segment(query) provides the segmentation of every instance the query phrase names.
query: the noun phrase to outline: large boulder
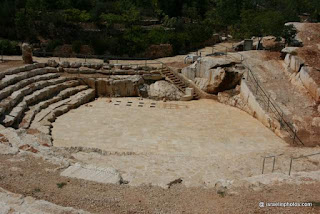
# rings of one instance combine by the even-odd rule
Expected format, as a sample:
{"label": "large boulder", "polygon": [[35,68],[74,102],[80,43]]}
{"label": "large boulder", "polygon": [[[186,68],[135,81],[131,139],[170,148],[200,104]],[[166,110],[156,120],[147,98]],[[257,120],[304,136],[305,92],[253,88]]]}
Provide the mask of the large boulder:
{"label": "large boulder", "polygon": [[214,69],[220,67],[231,67],[237,63],[236,59],[232,60],[233,59],[219,58],[208,57],[205,57],[201,58],[201,61],[196,62],[196,66],[195,64],[196,70],[196,77],[198,77],[202,78],[208,76],[207,72],[211,69]]}
{"label": "large boulder", "polygon": [[25,64],[32,64],[33,62],[32,53],[32,49],[31,45],[27,43],[23,43],[21,48],[22,50],[22,57]]}
{"label": "large boulder", "polygon": [[208,70],[203,77],[199,77],[195,78],[195,82],[198,87],[208,93],[212,94],[216,94],[223,91],[228,90],[235,88],[237,84],[239,84],[240,81],[243,75],[244,71],[237,68],[224,68],[218,67],[220,68],[212,69]]}
{"label": "large boulder", "polygon": [[180,100],[181,98],[184,94],[176,87],[172,84],[166,81],[158,81],[155,83],[150,85],[148,95],[149,93],[149,97],[153,99],[157,99],[160,100],[166,98],[164,99],[171,100]]}

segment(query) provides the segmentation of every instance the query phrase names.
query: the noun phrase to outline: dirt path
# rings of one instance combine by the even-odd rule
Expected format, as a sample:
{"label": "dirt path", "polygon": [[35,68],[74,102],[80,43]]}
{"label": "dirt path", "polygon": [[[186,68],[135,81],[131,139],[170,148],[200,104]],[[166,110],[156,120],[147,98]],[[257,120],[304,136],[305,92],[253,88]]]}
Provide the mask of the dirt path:
{"label": "dirt path", "polygon": [[[79,62],[101,63],[103,63],[103,60],[97,59],[92,59],[70,58],[48,57],[33,57],[34,61],[36,61],[42,63],[46,62],[50,59],[52,59],[58,62],[60,61]],[[174,67],[176,66],[181,67],[181,62],[183,65],[184,59],[188,54],[185,54],[187,55],[177,55],[177,56],[161,58],[156,60],[148,60],[147,63],[156,63],[160,62],[168,64],[172,64]],[[198,50],[198,55],[199,54],[201,53],[202,57],[213,52],[225,52],[226,48],[226,47],[231,48],[233,43],[227,42],[226,42],[218,44],[214,46],[214,49],[212,46],[203,48],[203,49]],[[110,63],[117,64],[143,64],[147,62],[144,60],[111,60]],[[15,61],[21,61],[21,56],[4,56],[4,60],[6,61],[10,60],[10,61],[14,60]],[[196,54],[197,52],[190,52],[189,54]],[[0,69],[2,68],[0,62]],[[177,64],[175,65],[175,63],[179,63]]]}

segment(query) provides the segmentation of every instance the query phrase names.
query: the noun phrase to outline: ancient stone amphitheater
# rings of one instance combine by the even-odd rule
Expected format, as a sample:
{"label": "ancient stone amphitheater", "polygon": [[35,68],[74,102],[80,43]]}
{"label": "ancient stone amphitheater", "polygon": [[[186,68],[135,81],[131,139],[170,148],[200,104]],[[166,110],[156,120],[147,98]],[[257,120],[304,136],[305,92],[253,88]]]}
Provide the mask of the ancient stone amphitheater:
{"label": "ancient stone amphitheater", "polygon": [[[302,184],[312,185],[320,181],[320,164],[319,135],[320,131],[319,78],[318,68],[295,48],[286,48],[282,54],[263,51],[233,52],[225,56],[203,57],[193,64],[180,69],[158,62],[135,64],[72,62],[41,59],[41,63],[29,64],[0,71],[0,192],[0,213],[24,212],[29,213],[87,213],[81,209],[95,213],[128,213],[128,209],[135,213],[183,213],[187,208],[192,213],[210,213],[212,201],[229,200],[254,212],[258,210],[242,204],[250,196],[256,205],[262,193],[271,194],[278,191],[278,183],[289,184],[301,189],[306,188],[313,189],[313,186],[298,186]],[[306,200],[310,200],[307,193],[301,191]],[[291,186],[284,192],[297,191]],[[293,192],[287,200],[295,200]]]}
{"label": "ancient stone amphitheater", "polygon": [[[78,63],[69,64],[68,62],[64,62],[60,65],[54,61],[49,61],[49,63],[37,63],[7,70],[1,73],[0,97],[1,103],[1,122],[5,127],[9,127],[27,129],[36,129],[46,134],[50,134],[51,123],[59,116],[69,111],[91,101],[100,96],[119,97],[131,97],[140,95],[139,88],[146,80],[162,80],[166,75],[183,92],[187,87],[183,81],[175,76],[169,69],[158,68],[146,66],[118,66],[122,67],[114,71],[113,66],[100,64]],[[121,75],[126,75],[123,79]],[[176,96],[173,92],[172,96]],[[196,98],[199,95],[195,94]]]}

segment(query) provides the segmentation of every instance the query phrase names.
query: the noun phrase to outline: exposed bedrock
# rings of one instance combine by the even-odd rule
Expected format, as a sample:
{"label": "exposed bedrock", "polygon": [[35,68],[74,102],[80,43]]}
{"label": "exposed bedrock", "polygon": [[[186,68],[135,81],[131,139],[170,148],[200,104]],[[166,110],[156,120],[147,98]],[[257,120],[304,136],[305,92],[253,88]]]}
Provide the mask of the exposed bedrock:
{"label": "exposed bedrock", "polygon": [[182,72],[183,75],[193,81],[199,88],[208,93],[213,94],[217,94],[221,92],[235,88],[239,84],[245,70],[246,69],[242,66],[235,63],[237,62],[226,59],[218,58],[212,58],[206,57],[190,66],[183,69]]}

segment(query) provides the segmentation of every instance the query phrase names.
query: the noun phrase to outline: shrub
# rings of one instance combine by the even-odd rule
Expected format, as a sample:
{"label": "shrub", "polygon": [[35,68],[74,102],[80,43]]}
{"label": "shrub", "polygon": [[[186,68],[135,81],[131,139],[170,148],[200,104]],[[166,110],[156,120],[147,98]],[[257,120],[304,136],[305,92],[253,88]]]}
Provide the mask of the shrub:
{"label": "shrub", "polygon": [[64,11],[64,15],[66,20],[68,21],[77,22],[87,22],[91,20],[91,15],[86,10],[82,10],[82,11],[78,9],[68,9]]}
{"label": "shrub", "polygon": [[20,52],[21,52],[17,42],[8,40],[6,39],[2,40],[0,40],[0,53],[2,53],[8,55],[20,54]]}
{"label": "shrub", "polygon": [[61,183],[57,183],[57,187],[60,189],[61,189],[68,184],[63,182]]}
{"label": "shrub", "polygon": [[75,40],[72,44],[72,48],[73,52],[78,53],[80,53],[82,45],[82,42],[78,40],[76,42]]}
{"label": "shrub", "polygon": [[64,44],[63,43],[61,40],[57,39],[56,40],[53,40],[49,41],[49,42],[46,47],[46,51],[49,52],[53,52],[55,49],[57,47]]}

